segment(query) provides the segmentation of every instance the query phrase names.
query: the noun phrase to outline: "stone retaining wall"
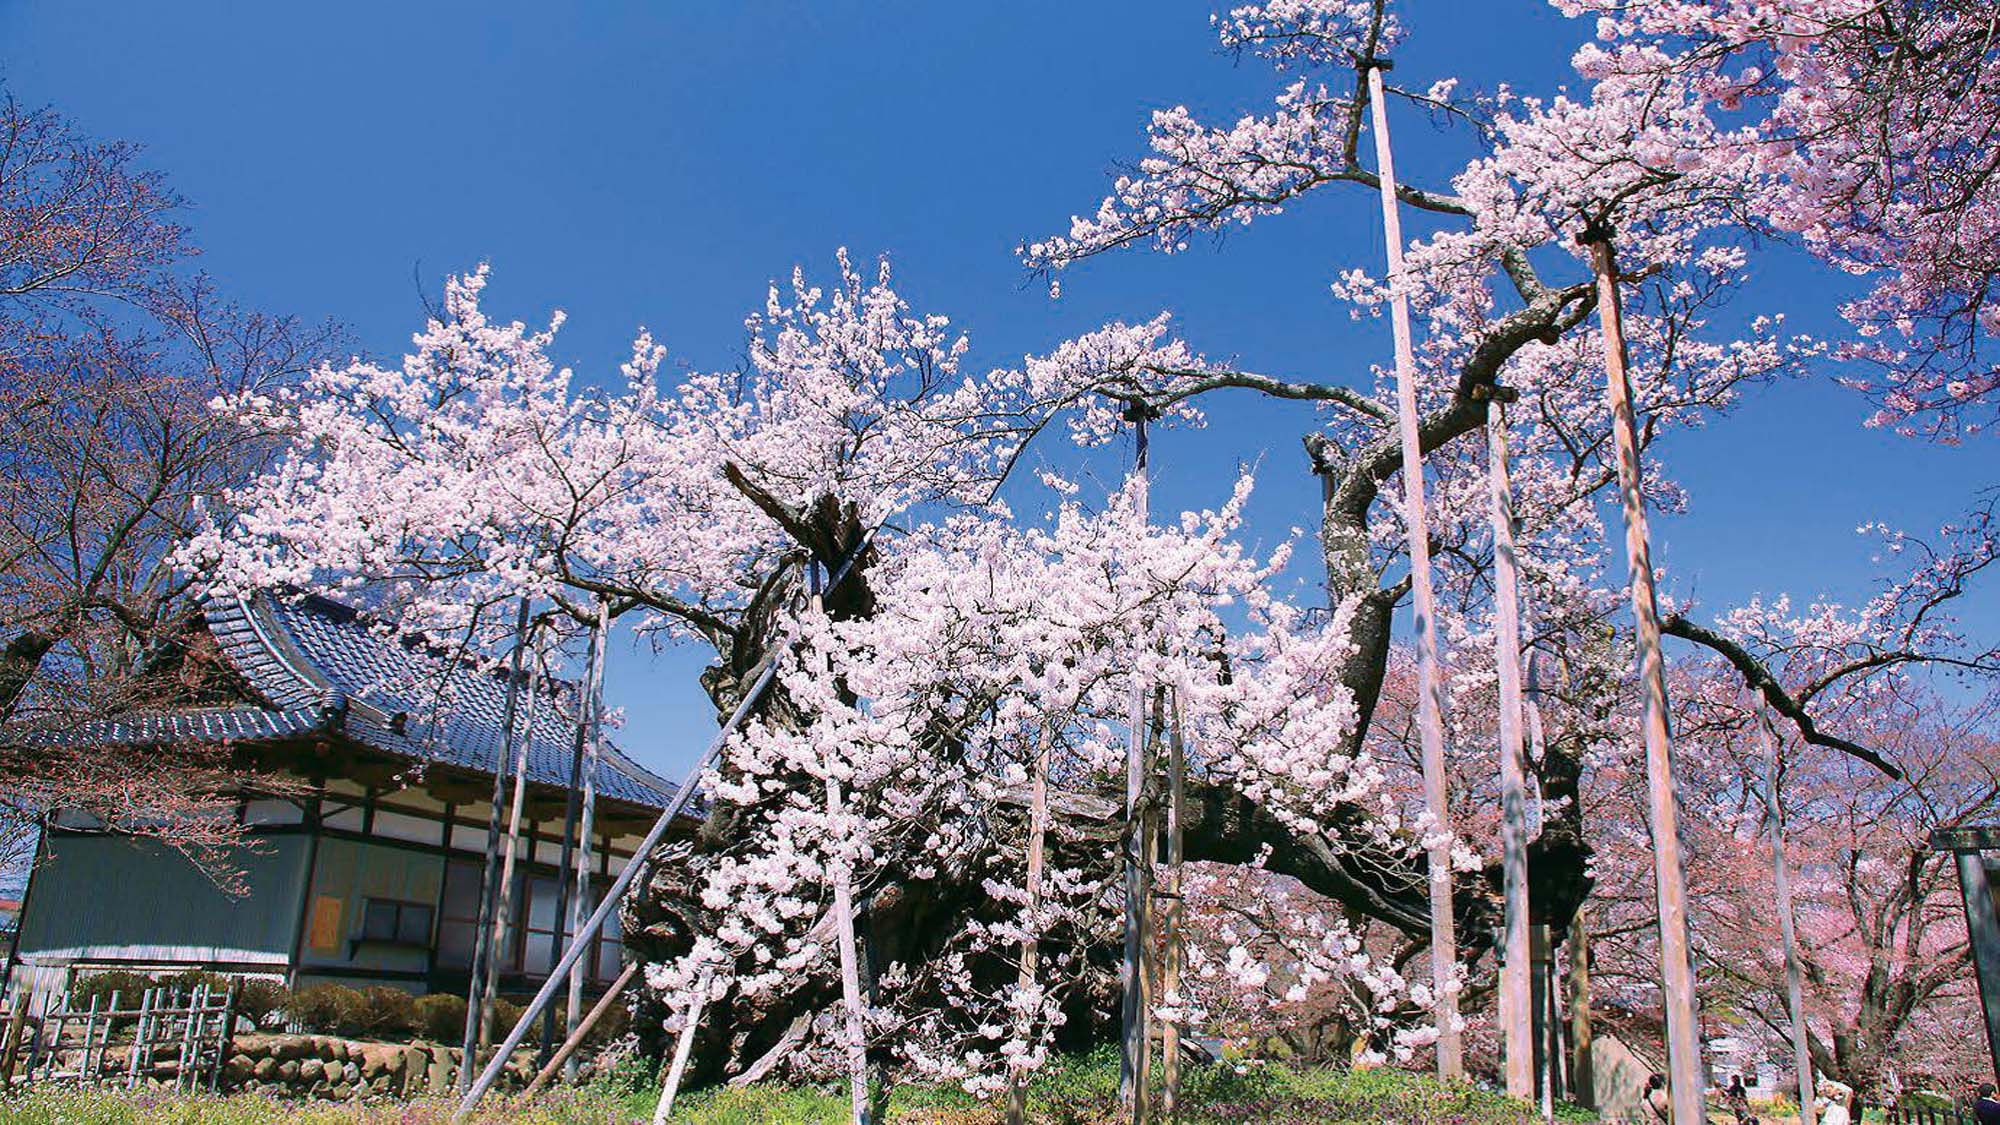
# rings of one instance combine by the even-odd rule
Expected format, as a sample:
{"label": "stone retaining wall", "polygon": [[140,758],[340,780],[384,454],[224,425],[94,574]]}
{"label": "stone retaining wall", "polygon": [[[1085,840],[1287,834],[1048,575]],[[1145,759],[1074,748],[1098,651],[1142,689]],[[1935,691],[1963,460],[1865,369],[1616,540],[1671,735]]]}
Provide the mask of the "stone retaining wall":
{"label": "stone retaining wall", "polygon": [[[279,1096],[342,1101],[449,1093],[454,1089],[462,1054],[460,1048],[419,1041],[410,1044],[358,1041],[323,1035],[237,1034],[222,1074],[221,1085],[225,1091],[257,1091]],[[501,1080],[501,1088],[524,1088],[535,1072],[533,1048],[516,1050]]]}

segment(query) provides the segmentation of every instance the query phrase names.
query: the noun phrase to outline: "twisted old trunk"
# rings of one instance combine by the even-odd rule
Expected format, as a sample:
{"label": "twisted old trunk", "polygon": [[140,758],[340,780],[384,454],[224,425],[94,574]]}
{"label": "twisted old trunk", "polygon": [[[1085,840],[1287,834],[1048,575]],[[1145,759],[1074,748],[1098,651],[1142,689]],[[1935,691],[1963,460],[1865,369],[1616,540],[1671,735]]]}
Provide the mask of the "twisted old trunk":
{"label": "twisted old trunk", "polygon": [[[1413,841],[1383,844],[1368,811],[1353,807],[1336,816],[1324,835],[1301,836],[1233,788],[1191,776],[1185,801],[1185,858],[1196,863],[1261,864],[1338,903],[1348,916],[1378,921],[1421,943],[1429,934],[1424,855]],[[917,875],[891,856],[856,889],[867,980],[889,966],[930,964],[969,920],[1000,922],[1012,916],[1013,905],[993,903],[981,887],[985,860],[1010,860],[1022,850],[1027,820],[1026,789],[1001,794],[988,812],[987,850],[956,867]],[[799,979],[789,989],[751,999],[733,995],[706,1009],[686,1080],[698,1084],[726,1079],[753,1080],[773,1071],[810,1038],[813,1017],[834,1007],[840,986],[832,974]],[[1325,547],[1335,597],[1366,582],[1365,611],[1354,618],[1357,653],[1343,673],[1366,715],[1378,698],[1390,643],[1390,620],[1402,583],[1381,586],[1358,533],[1381,479],[1394,470],[1387,459],[1365,449],[1327,489]],[[627,946],[648,962],[673,958],[714,925],[696,893],[706,862],[732,848],[747,827],[745,809],[716,805],[693,840],[659,864],[625,911]],[[1117,1036],[1117,951],[1103,934],[1056,932],[1043,937],[1044,958],[1066,966],[1059,1047],[1080,1049]],[[1121,794],[1104,792],[1051,792],[1049,863],[1113,881],[1125,819]],[[1587,849],[1571,800],[1530,850],[1534,915],[1562,930],[1588,893]],[[785,526],[812,559],[836,567],[867,534],[852,507],[825,500],[809,512],[792,512],[739,478],[738,485]],[[772,596],[721,649],[723,657],[703,678],[718,709],[731,709],[775,636],[773,608],[793,578],[764,582]],[[1499,871],[1496,863],[1480,879],[1461,882],[1454,906],[1468,961],[1484,957],[1498,919]],[[873,551],[864,551],[852,575],[825,595],[826,610],[837,618],[864,618],[876,609],[867,573]],[[1575,791],[1576,763],[1553,750],[1544,764],[1544,789],[1555,798]],[[1456,410],[1427,436],[1476,430],[1484,413],[1480,408]],[[808,720],[777,690],[765,701],[764,721],[799,723]],[[1014,968],[995,959],[979,984],[1000,988]],[[641,1017],[665,1016],[659,998],[645,997]],[[831,939],[831,918],[824,917],[814,927]],[[659,1018],[641,1018],[641,1028],[659,1028]],[[1328,473],[1323,446],[1314,459]]]}

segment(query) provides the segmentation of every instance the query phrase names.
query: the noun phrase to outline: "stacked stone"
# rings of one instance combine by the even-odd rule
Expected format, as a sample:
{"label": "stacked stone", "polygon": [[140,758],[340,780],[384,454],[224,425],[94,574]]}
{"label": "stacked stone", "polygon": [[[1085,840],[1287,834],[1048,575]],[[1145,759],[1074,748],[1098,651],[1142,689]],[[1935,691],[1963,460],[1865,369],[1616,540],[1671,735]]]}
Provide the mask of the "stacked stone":
{"label": "stacked stone", "polygon": [[[463,1052],[458,1048],[421,1041],[405,1044],[351,1041],[329,1035],[236,1035],[220,1082],[225,1091],[253,1091],[283,1097],[348,1101],[409,1098],[425,1094],[442,1095],[452,1092]],[[524,1087],[534,1074],[534,1051],[523,1049],[515,1052],[505,1072],[505,1086]]]}

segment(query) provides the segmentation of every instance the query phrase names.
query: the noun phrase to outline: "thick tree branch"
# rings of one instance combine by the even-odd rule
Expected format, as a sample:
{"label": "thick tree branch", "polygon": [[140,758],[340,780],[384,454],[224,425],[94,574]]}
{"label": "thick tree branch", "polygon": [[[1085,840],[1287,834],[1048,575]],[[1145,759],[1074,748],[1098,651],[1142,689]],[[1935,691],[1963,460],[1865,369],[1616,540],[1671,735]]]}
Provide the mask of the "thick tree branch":
{"label": "thick tree branch", "polygon": [[1850,740],[1821,731],[1808,711],[1790,695],[1764,663],[1740,644],[1712,630],[1689,621],[1683,614],[1671,614],[1660,624],[1664,633],[1704,646],[1721,656],[1740,672],[1748,686],[1760,693],[1774,710],[1792,721],[1803,740],[1808,743],[1838,750],[1870,765],[1892,779],[1901,780],[1903,772],[1877,752]]}

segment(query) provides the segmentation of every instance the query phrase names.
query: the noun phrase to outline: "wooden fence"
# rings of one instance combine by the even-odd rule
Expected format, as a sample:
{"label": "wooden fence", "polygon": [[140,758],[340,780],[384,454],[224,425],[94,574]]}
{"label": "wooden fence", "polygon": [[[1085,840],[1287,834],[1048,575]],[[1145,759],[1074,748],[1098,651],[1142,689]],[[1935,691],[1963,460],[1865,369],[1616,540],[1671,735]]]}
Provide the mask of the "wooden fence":
{"label": "wooden fence", "polygon": [[82,1085],[122,1084],[128,1088],[158,1082],[182,1091],[217,1088],[232,1036],[239,984],[219,993],[208,986],[147,988],[134,999],[114,990],[107,996],[93,994],[87,1005],[79,1005],[73,992],[55,997],[40,1018],[31,1017],[25,999],[18,999],[6,1014],[4,1038],[0,1038],[0,1089],[33,1082],[64,1082]]}

